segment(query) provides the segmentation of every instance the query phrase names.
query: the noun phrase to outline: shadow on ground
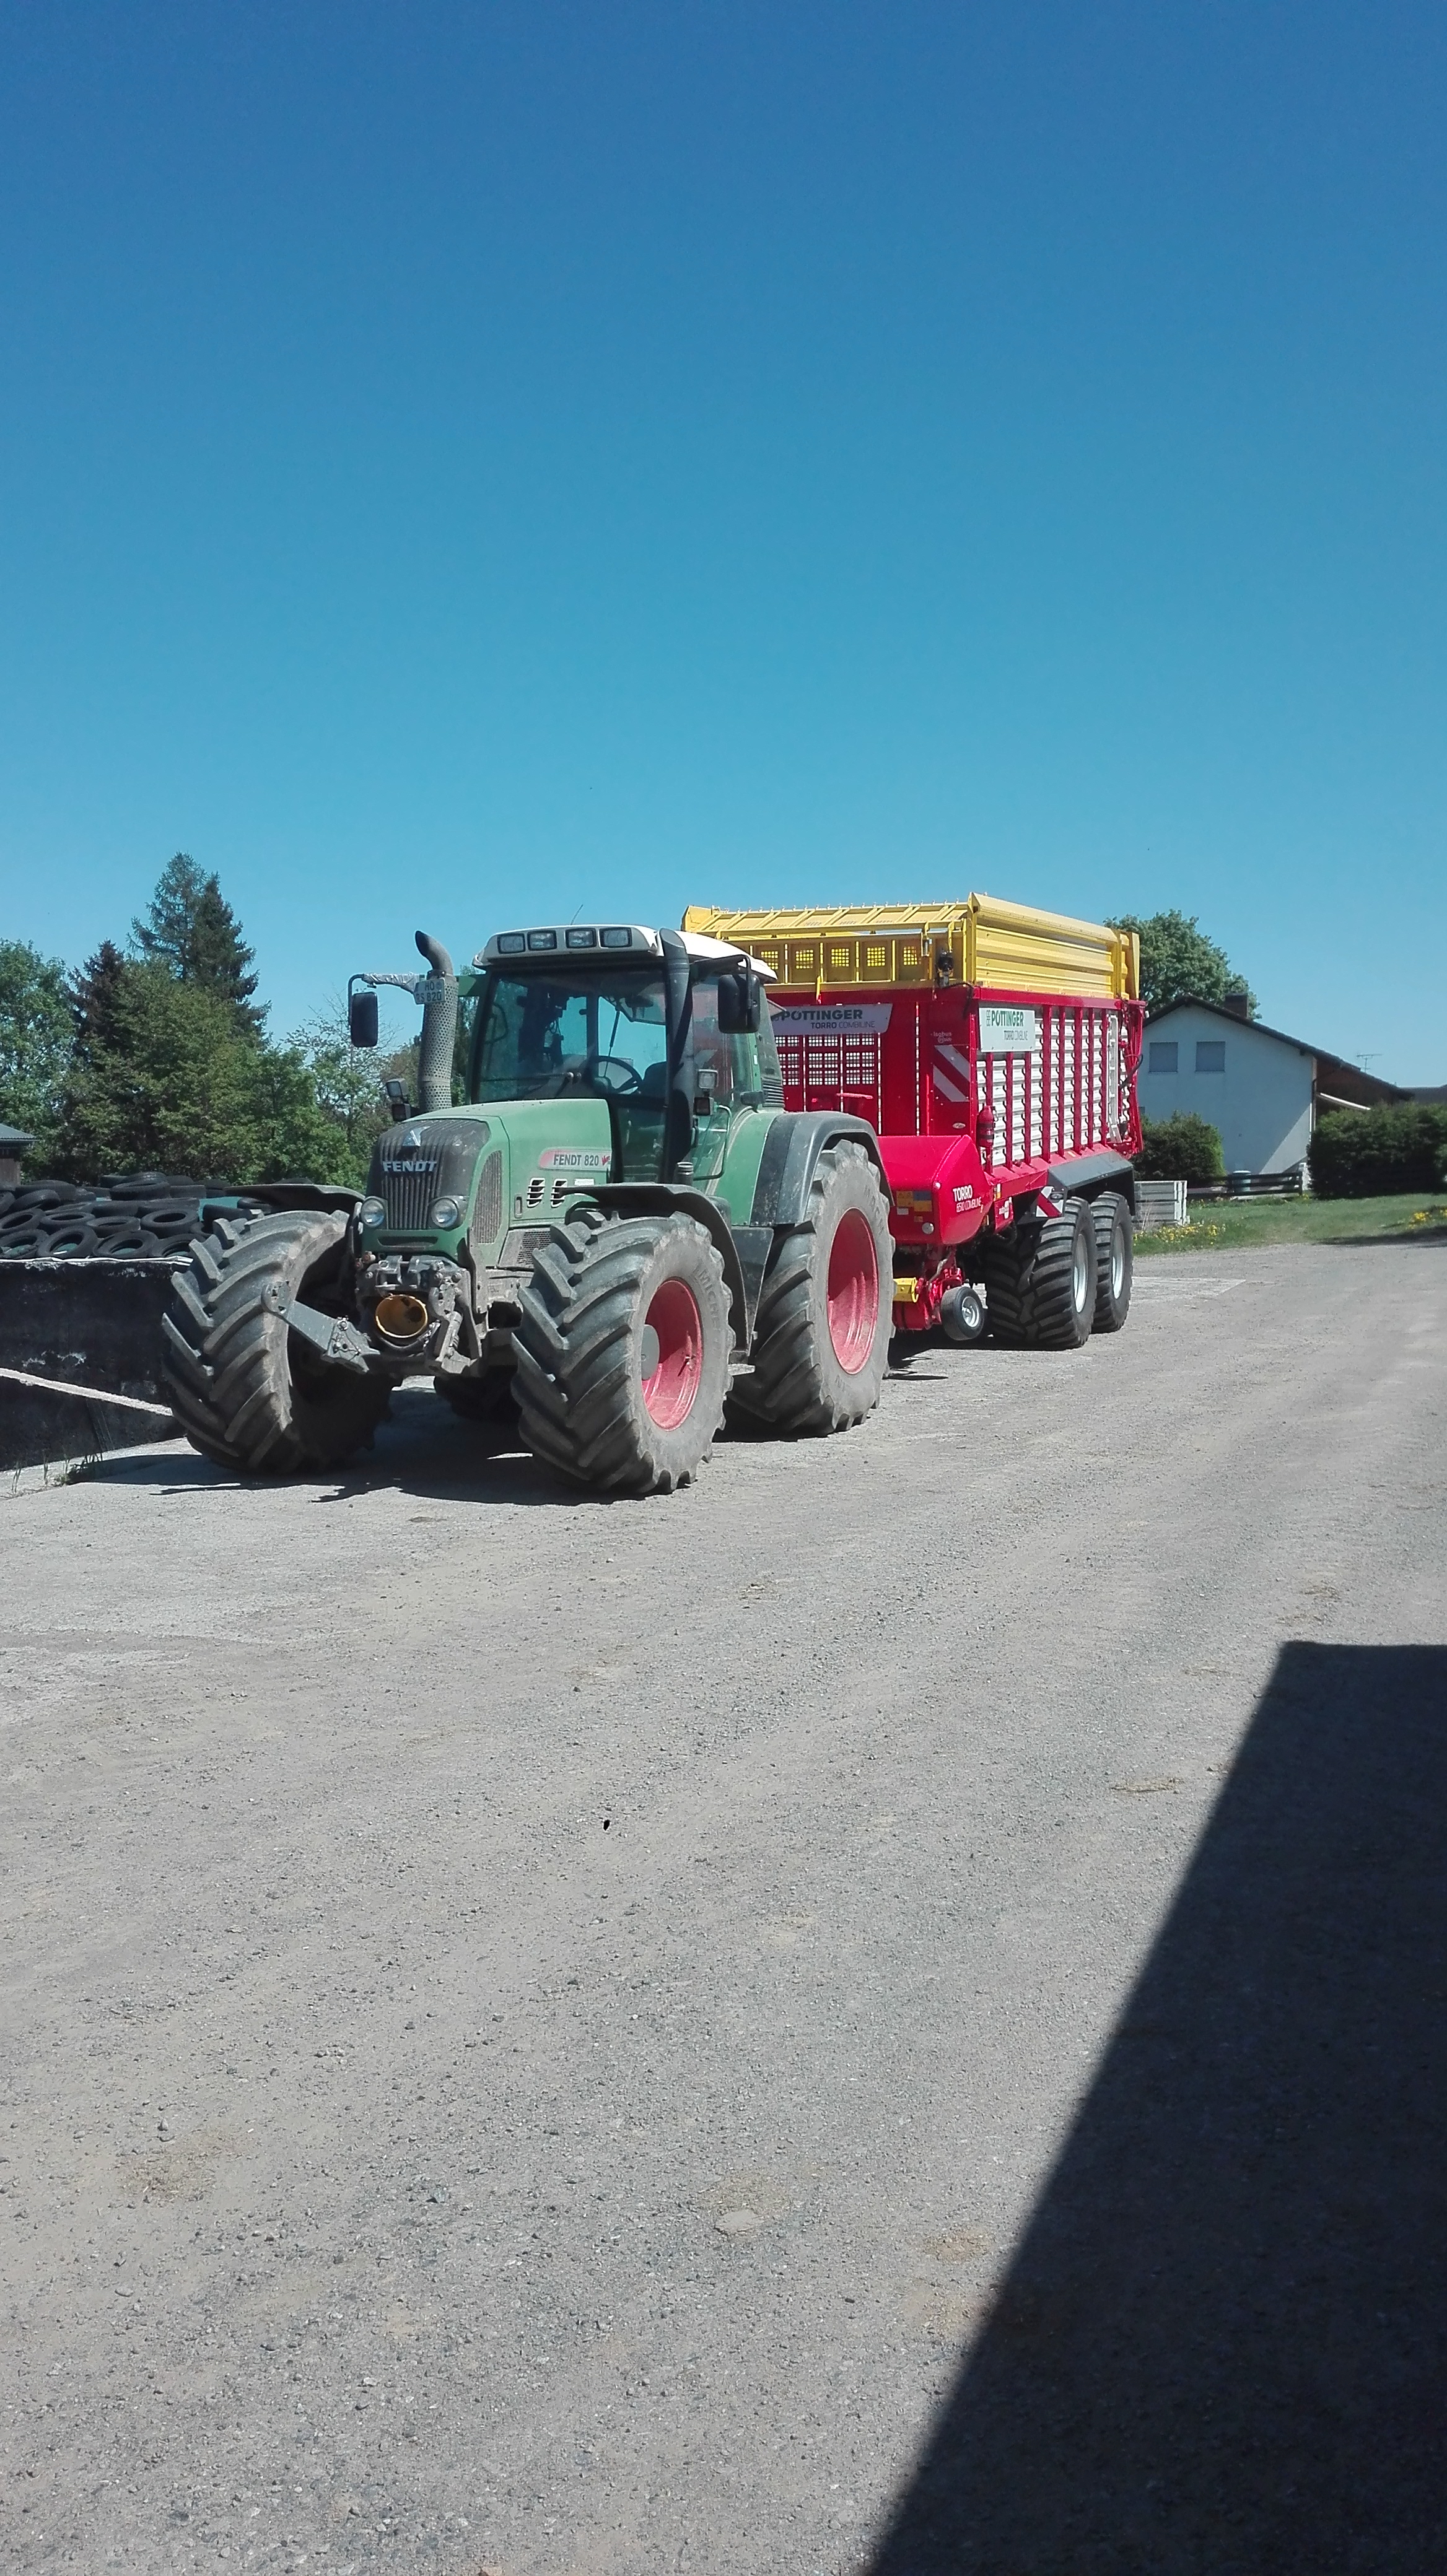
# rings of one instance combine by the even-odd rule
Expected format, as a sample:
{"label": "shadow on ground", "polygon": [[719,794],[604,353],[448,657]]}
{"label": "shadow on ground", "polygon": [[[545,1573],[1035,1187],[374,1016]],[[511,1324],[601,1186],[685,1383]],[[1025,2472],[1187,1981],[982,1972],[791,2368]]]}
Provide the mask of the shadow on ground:
{"label": "shadow on ground", "polygon": [[1287,1645],[1205,1838],[985,2328],[876,2559],[876,2576],[1305,2576],[1436,2570],[1447,2564],[1447,2055],[1447,1649]]}
{"label": "shadow on ground", "polygon": [[[625,1508],[638,1497],[617,1496],[574,1483],[543,1465],[523,1446],[515,1418],[475,1421],[458,1418],[435,1394],[420,1389],[395,1394],[389,1416],[378,1426],[373,1443],[332,1468],[306,1469],[279,1479],[240,1477],[190,1450],[169,1445],[150,1456],[129,1452],[77,1462],[72,1481],[147,1486],[173,1495],[211,1486],[243,1486],[252,1490],[283,1489],[328,1504],[381,1488],[428,1500],[458,1499],[482,1504],[551,1507],[564,1510]],[[745,1422],[723,1426],[714,1448],[750,1447],[780,1438]]]}

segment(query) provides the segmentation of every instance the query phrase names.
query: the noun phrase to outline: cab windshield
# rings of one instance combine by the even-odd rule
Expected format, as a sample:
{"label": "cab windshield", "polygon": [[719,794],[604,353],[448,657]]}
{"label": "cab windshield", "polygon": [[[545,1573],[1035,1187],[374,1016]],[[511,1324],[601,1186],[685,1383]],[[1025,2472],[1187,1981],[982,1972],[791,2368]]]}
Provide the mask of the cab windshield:
{"label": "cab windshield", "polygon": [[595,968],[572,978],[541,974],[489,973],[474,1042],[470,1096],[476,1101],[558,1097],[572,1091],[655,1103],[661,1115],[666,1095],[667,1036],[664,981],[661,974]]}
{"label": "cab windshield", "polygon": [[758,1032],[737,1032],[720,1026],[719,970],[694,973],[682,1064],[682,1132],[669,1122],[667,1011],[664,977],[658,970],[594,966],[569,972],[488,970],[472,1042],[469,1096],[474,1103],[586,1097],[607,1100],[617,1179],[656,1180],[681,1156],[693,1153],[695,1178],[708,1178],[721,1163],[731,1117],[739,1110],[783,1105],[777,1054],[766,1011]]}

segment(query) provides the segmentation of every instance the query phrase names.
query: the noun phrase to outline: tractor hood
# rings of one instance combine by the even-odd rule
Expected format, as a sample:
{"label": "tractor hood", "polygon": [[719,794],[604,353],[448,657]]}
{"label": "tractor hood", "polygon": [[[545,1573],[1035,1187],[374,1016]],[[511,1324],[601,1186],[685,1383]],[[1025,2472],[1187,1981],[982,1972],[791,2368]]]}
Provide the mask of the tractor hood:
{"label": "tractor hood", "polygon": [[[544,1220],[576,1194],[579,1186],[607,1181],[612,1171],[613,1145],[607,1103],[594,1097],[561,1100],[525,1100],[414,1116],[384,1132],[374,1147],[362,1216],[366,1249],[427,1247],[458,1259],[464,1244],[475,1264],[486,1265],[510,1223]],[[437,1224],[446,1202],[455,1202],[456,1214]]]}

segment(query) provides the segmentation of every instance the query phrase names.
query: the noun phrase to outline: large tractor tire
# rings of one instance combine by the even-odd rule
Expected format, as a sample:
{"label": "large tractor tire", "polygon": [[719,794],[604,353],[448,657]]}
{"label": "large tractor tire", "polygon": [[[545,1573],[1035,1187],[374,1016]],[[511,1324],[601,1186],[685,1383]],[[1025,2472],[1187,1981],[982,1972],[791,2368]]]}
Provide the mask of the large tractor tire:
{"label": "large tractor tire", "polygon": [[1130,1308],[1133,1272],[1133,1223],[1128,1202],[1118,1193],[1104,1192],[1091,1203],[1097,1251],[1097,1286],[1093,1325],[1095,1332],[1114,1332],[1123,1328]]}
{"label": "large tractor tire", "polygon": [[1061,1215],[1037,1227],[1011,1227],[1005,1234],[988,1236],[983,1248],[984,1279],[993,1339],[1000,1345],[1048,1349],[1082,1348],[1091,1333],[1097,1301],[1097,1257],[1095,1228],[1089,1202],[1070,1197]]}
{"label": "large tractor tire", "polygon": [[681,1212],[663,1217],[608,1219],[597,1208],[583,1207],[552,1232],[519,1296],[522,1320],[513,1330],[521,1436],[539,1459],[578,1482],[623,1495],[671,1491],[695,1475],[722,1421],[732,1343],[729,1302],[720,1254],[703,1226]]}
{"label": "large tractor tire", "polygon": [[370,1441],[391,1395],[386,1381],[334,1368],[286,1324],[282,1309],[298,1296],[327,1312],[339,1285],[346,1219],[338,1214],[288,1211],[243,1226],[227,1222],[193,1244],[190,1269],[177,1274],[163,1324],[166,1381],[173,1408],[192,1446],[220,1465],[245,1473],[287,1474],[306,1467],[333,1466]]}
{"label": "large tractor tire", "polygon": [[735,1379],[730,1404],[742,1417],[788,1434],[825,1434],[848,1428],[865,1418],[879,1400],[887,1359],[892,1316],[892,1248],[886,1204],[873,1163],[861,1147],[845,1141],[821,1152],[803,1224],[779,1232],[764,1281],[756,1321],[751,1372]]}

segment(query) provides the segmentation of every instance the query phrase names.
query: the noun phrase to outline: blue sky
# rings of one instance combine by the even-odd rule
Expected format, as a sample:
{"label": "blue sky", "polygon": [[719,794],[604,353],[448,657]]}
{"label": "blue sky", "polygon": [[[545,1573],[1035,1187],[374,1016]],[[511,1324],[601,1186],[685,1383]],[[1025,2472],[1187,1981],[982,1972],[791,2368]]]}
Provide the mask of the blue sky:
{"label": "blue sky", "polygon": [[0,4],[0,930],[72,959],[127,924],[176,847],[217,868],[255,946],[279,1030],[313,1010],[356,964],[407,963],[418,922],[465,954],[501,922],[584,911],[674,919],[684,903],[891,900],[988,890],[1088,915],[1182,905],[1224,942],[1272,1021],[1404,1081],[1447,1081],[1443,277],[1447,12],[1423,6],[1223,5],[702,5],[399,5]]}

